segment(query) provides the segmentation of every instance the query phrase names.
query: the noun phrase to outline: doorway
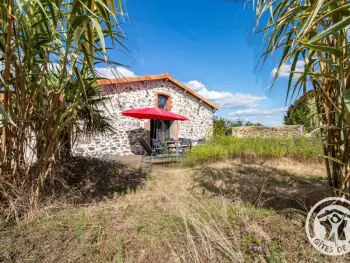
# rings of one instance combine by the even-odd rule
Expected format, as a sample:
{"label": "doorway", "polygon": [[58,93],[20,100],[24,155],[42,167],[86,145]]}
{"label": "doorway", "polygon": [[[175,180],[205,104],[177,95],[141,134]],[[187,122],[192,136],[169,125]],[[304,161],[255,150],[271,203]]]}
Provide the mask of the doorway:
{"label": "doorway", "polygon": [[163,120],[151,120],[151,139],[158,139],[163,140],[170,137],[170,129],[172,122],[173,121]]}

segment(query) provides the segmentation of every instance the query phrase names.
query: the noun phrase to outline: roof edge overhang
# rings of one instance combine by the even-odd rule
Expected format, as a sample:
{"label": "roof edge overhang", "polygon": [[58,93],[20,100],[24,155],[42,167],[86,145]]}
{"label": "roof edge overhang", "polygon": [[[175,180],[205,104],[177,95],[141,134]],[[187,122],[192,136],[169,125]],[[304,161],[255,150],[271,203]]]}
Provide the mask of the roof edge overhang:
{"label": "roof edge overhang", "polygon": [[138,82],[147,81],[166,80],[170,81],[177,86],[185,90],[190,93],[204,102],[208,105],[217,110],[221,109],[220,108],[203,97],[185,85],[179,81],[171,77],[169,73],[164,74],[145,76],[129,77],[125,78],[103,79],[98,80],[98,84],[104,86],[126,83]]}

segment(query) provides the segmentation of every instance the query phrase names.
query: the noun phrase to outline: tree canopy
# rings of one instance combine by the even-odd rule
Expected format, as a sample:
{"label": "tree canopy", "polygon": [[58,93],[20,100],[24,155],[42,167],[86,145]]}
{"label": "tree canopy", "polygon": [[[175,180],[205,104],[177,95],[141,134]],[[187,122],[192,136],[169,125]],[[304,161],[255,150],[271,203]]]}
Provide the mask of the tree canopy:
{"label": "tree canopy", "polygon": [[314,93],[313,91],[310,91],[295,101],[295,103],[289,106],[286,114],[284,117],[284,124],[287,125],[303,125],[307,131],[311,131],[311,129],[315,127],[314,119],[315,117],[313,113],[313,109]]}

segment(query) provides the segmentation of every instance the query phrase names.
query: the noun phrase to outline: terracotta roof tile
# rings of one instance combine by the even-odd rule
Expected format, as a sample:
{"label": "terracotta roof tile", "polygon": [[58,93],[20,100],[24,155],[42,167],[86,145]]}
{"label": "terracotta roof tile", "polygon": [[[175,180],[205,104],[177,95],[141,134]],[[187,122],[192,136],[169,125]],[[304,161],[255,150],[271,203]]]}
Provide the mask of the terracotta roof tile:
{"label": "terracotta roof tile", "polygon": [[167,80],[170,81],[177,86],[184,89],[185,90],[201,100],[207,104],[215,109],[219,110],[220,108],[203,97],[179,81],[171,77],[169,73],[168,73],[157,75],[141,76],[124,78],[104,79],[98,81],[99,85],[103,85],[104,86],[123,83],[137,82],[144,81]]}

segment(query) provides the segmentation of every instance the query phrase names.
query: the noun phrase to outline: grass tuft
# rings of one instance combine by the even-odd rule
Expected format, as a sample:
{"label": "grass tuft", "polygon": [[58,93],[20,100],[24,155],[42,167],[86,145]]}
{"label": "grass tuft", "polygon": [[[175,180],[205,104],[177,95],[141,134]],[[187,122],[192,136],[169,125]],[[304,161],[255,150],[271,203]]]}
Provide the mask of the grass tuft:
{"label": "grass tuft", "polygon": [[[324,262],[341,263],[350,262],[349,256],[331,258],[319,254],[305,238],[305,212],[312,205],[323,198],[323,186],[327,186],[322,177],[324,173],[317,164],[280,163],[278,167],[272,166],[271,161],[252,165],[240,163],[236,160],[192,168],[182,167],[157,166],[152,169],[152,175],[145,185],[137,190],[100,202],[80,205],[68,203],[66,208],[58,209],[44,208],[16,224],[0,229],[0,262],[71,262],[122,263],[141,262],[150,263],[187,262],[192,263],[251,262],[270,263],[293,262]],[[297,203],[287,201],[298,198]],[[102,189],[96,186],[91,189]]]}
{"label": "grass tuft", "polygon": [[270,159],[286,157],[299,161],[307,161],[322,162],[322,146],[321,142],[318,138],[301,136],[293,137],[245,137],[221,136],[219,137],[215,137],[206,144],[202,144],[192,148],[190,152],[183,158],[183,163],[190,166],[212,162],[221,161],[226,159],[240,157],[238,158],[249,159],[259,158],[266,159]]}

